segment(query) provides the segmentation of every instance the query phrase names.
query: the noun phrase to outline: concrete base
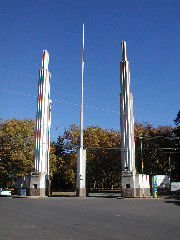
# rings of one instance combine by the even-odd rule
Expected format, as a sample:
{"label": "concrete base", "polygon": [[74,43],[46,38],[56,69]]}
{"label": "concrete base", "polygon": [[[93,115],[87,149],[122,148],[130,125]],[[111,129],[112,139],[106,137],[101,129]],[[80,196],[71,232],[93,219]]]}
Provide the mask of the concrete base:
{"label": "concrete base", "polygon": [[86,197],[86,149],[80,148],[77,153],[77,172],[76,189],[76,196],[81,197]]}
{"label": "concrete base", "polygon": [[144,197],[150,197],[150,188],[143,188],[145,189],[141,188],[124,188],[126,189],[122,189],[122,197],[126,198],[130,198],[139,197],[139,198]]}
{"label": "concrete base", "polygon": [[36,172],[32,172],[30,178],[29,195],[32,196],[47,196],[49,192],[49,184],[48,177],[46,173]]}
{"label": "concrete base", "polygon": [[127,198],[131,198],[136,197],[136,189],[134,188],[123,188],[122,191],[122,197]]}
{"label": "concrete base", "polygon": [[76,191],[76,196],[79,197],[86,197],[86,188],[77,188]]}
{"label": "concrete base", "polygon": [[122,197],[126,197],[130,198],[137,197],[150,197],[150,188],[149,175],[141,174],[132,174],[131,176],[127,175],[128,176],[122,176]]}
{"label": "concrete base", "polygon": [[47,196],[48,194],[48,192],[46,188],[39,188],[33,189],[35,188],[30,188],[29,191],[29,196]]}
{"label": "concrete base", "polygon": [[150,197],[151,196],[150,192],[150,188],[136,188],[136,196],[139,197]]}

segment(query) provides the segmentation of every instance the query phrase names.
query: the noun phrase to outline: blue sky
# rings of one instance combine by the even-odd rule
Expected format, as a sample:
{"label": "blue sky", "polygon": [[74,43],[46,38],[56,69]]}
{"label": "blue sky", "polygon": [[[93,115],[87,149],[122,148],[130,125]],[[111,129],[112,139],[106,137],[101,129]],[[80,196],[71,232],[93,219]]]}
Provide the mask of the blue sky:
{"label": "blue sky", "polygon": [[127,54],[131,71],[131,88],[134,98],[134,111],[135,121],[142,122],[149,122],[155,126],[162,125],[174,125],[173,121],[180,107],[180,33],[180,0],[69,0],[0,0],[0,99],[0,117],[5,119],[18,118],[30,118],[35,119],[38,81],[38,72],[41,66],[42,49],[48,49],[50,56],[49,68],[52,74],[51,85],[52,111],[52,139],[56,140],[57,136],[62,134],[72,123],[79,125],[80,119],[80,95],[82,24],[85,23],[85,46],[84,59],[85,63],[84,82],[84,123],[85,127],[94,125],[109,128],[120,129],[120,106],[119,102],[120,84],[121,40],[127,41]]}

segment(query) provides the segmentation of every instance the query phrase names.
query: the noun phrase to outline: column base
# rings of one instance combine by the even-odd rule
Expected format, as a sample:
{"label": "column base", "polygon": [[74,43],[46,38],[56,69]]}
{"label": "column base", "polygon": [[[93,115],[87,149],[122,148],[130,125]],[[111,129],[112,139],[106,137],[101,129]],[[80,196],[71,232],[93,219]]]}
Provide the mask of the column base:
{"label": "column base", "polygon": [[134,188],[123,188],[122,191],[122,197],[127,198],[132,198],[136,197],[136,189]]}
{"label": "column base", "polygon": [[122,190],[122,197],[127,198],[135,198],[135,197],[139,198],[146,197],[150,197],[151,193],[150,195],[150,188],[143,188],[145,189],[141,188],[125,188],[123,189]]}
{"label": "column base", "polygon": [[76,191],[76,196],[79,197],[86,197],[86,188],[77,188]]}
{"label": "column base", "polygon": [[136,188],[136,197],[147,197],[147,198],[151,196],[150,192],[150,188]]}
{"label": "column base", "polygon": [[30,188],[29,191],[29,196],[39,196],[43,197],[49,195],[47,193],[47,189],[45,188]]}
{"label": "column base", "polygon": [[48,196],[49,194],[49,182],[48,177],[46,173],[36,172],[32,172],[30,176],[29,192],[29,196]]}
{"label": "column base", "polygon": [[129,198],[140,197],[138,198],[145,197],[150,197],[150,190],[149,175],[135,174],[131,175],[123,175],[122,178],[122,197]]}

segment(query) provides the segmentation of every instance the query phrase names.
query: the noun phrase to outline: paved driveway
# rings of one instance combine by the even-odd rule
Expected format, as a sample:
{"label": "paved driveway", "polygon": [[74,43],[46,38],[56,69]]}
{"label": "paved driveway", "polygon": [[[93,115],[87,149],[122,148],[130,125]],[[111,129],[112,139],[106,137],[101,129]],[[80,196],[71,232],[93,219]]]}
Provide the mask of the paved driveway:
{"label": "paved driveway", "polygon": [[83,199],[79,199],[74,197],[54,197],[50,198],[39,199],[19,198],[0,198],[0,240],[55,240],[71,240],[92,240],[96,239],[111,240],[119,239],[122,240],[126,239],[141,240],[147,239],[175,240],[180,239],[180,200],[172,199],[127,199],[105,198],[99,198],[91,197]]}

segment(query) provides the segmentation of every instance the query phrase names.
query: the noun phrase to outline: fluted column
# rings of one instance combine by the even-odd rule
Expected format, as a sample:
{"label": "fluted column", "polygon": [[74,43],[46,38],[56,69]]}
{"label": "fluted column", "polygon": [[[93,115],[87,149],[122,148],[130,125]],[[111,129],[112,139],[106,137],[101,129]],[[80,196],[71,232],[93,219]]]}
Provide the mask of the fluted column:
{"label": "fluted column", "polygon": [[120,82],[121,86],[120,105],[120,110],[121,118],[120,116],[121,124],[121,146],[123,150],[122,151],[121,155],[122,167],[122,171],[128,171],[135,172],[135,152],[134,131],[134,125],[133,104],[133,96],[130,90],[130,72],[129,63],[127,60],[126,46],[126,42],[122,41],[122,60],[120,64]]}
{"label": "fluted column", "polygon": [[50,88],[50,81],[51,75],[48,69],[49,59],[49,54],[47,50],[43,50],[42,63],[42,67],[39,71],[38,93],[37,104],[36,124],[35,143],[35,150],[34,165],[35,171],[46,173],[48,176],[49,174],[49,162],[50,142],[50,138],[51,116],[51,109]]}

